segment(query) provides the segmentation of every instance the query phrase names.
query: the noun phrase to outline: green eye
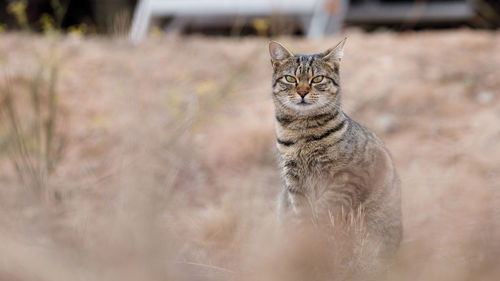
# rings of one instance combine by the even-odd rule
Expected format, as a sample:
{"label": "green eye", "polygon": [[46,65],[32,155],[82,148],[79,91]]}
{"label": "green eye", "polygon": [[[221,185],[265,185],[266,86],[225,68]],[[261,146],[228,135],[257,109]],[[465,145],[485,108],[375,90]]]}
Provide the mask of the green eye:
{"label": "green eye", "polygon": [[285,75],[285,78],[287,82],[291,83],[295,83],[297,82],[296,78],[293,78],[295,77],[289,75]]}
{"label": "green eye", "polygon": [[320,83],[324,78],[324,76],[322,75],[318,76],[317,76],[312,79],[312,83]]}

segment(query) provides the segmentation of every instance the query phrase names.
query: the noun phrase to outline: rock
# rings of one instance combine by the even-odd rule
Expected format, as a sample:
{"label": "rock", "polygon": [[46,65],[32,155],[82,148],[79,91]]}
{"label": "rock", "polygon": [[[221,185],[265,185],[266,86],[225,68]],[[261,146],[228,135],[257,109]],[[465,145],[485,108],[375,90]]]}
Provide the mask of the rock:
{"label": "rock", "polygon": [[493,94],[489,91],[483,91],[476,95],[476,99],[479,103],[484,105],[487,104],[491,103],[493,99]]}
{"label": "rock", "polygon": [[395,117],[391,115],[384,115],[376,119],[375,126],[376,126],[378,130],[382,131],[385,133],[393,133],[397,128]]}

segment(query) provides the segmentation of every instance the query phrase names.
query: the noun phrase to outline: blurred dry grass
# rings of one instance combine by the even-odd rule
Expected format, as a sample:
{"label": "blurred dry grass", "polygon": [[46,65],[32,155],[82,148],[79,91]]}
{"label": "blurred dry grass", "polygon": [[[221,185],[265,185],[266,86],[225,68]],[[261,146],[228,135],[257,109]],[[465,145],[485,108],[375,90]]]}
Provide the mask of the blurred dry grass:
{"label": "blurred dry grass", "polygon": [[[12,129],[7,120],[6,89],[10,90],[23,132],[30,130],[35,115],[29,99],[36,81],[42,98],[50,93],[50,65],[57,69],[56,87],[58,111],[54,138],[64,140],[59,159],[45,178],[39,194],[22,185],[10,157],[13,147],[2,145],[0,165],[0,280],[346,280],[348,270],[342,251],[353,251],[345,240],[325,239],[305,230],[290,230],[284,234],[275,231],[274,202],[280,187],[279,173],[275,158],[272,104],[270,97],[270,68],[265,38],[231,39],[174,36],[146,42],[138,48],[120,40],[42,37],[8,34],[0,37],[1,96],[0,121],[0,144],[9,138]],[[344,103],[346,112],[381,135],[392,153],[402,178],[405,237],[396,261],[390,268],[385,280],[498,280],[500,273],[497,264],[500,257],[500,67],[500,37],[499,33],[459,31],[392,34],[388,33],[363,34],[353,30],[349,35],[343,67]],[[321,51],[337,43],[337,37],[314,42],[293,38],[280,38],[294,50],[301,52]],[[368,265],[369,253],[364,253],[364,261],[355,261],[352,266]],[[41,99],[41,106],[50,105],[47,99]]]}

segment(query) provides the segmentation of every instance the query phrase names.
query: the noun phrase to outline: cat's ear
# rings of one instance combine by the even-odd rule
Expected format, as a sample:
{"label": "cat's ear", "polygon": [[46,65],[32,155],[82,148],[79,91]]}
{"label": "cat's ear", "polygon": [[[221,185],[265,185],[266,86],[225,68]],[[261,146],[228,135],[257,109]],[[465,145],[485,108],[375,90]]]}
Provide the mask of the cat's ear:
{"label": "cat's ear", "polygon": [[275,41],[271,41],[269,44],[269,50],[271,58],[271,63],[273,67],[274,68],[278,67],[283,61],[295,55],[291,52],[282,45],[279,43]]}
{"label": "cat's ear", "polygon": [[321,54],[321,57],[327,62],[333,64],[340,62],[342,58],[344,53],[343,51],[344,45],[347,39],[347,37],[346,37],[339,43],[334,47]]}

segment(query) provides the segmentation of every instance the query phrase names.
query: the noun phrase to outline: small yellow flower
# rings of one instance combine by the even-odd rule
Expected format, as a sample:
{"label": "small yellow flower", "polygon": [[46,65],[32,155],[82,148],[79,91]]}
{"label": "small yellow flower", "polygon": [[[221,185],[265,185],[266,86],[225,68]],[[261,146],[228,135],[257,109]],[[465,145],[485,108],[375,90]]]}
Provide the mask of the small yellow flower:
{"label": "small yellow flower", "polygon": [[206,80],[197,85],[196,89],[196,93],[201,96],[205,95],[209,93],[214,92],[217,87],[216,83],[214,81],[210,80]]}
{"label": "small yellow flower", "polygon": [[87,24],[83,23],[80,23],[82,24],[70,26],[68,29],[68,33],[73,36],[78,37],[80,37],[84,35],[88,32],[88,28]]}
{"label": "small yellow flower", "polygon": [[15,17],[17,22],[22,29],[28,30],[29,28],[27,17],[26,9],[28,4],[26,0],[18,0],[20,1],[10,2],[7,6],[7,12]]}
{"label": "small yellow flower", "polygon": [[55,21],[54,20],[49,14],[45,13],[44,13],[39,20],[40,23],[44,32],[44,33],[48,33],[54,30],[55,25]]}
{"label": "small yellow flower", "polygon": [[161,38],[163,36],[163,32],[161,28],[157,26],[153,26],[151,29],[151,35],[155,38]]}
{"label": "small yellow flower", "polygon": [[262,18],[256,18],[255,20],[254,18],[252,25],[257,32],[258,34],[262,36],[266,34],[270,27],[270,25],[269,20]]}

